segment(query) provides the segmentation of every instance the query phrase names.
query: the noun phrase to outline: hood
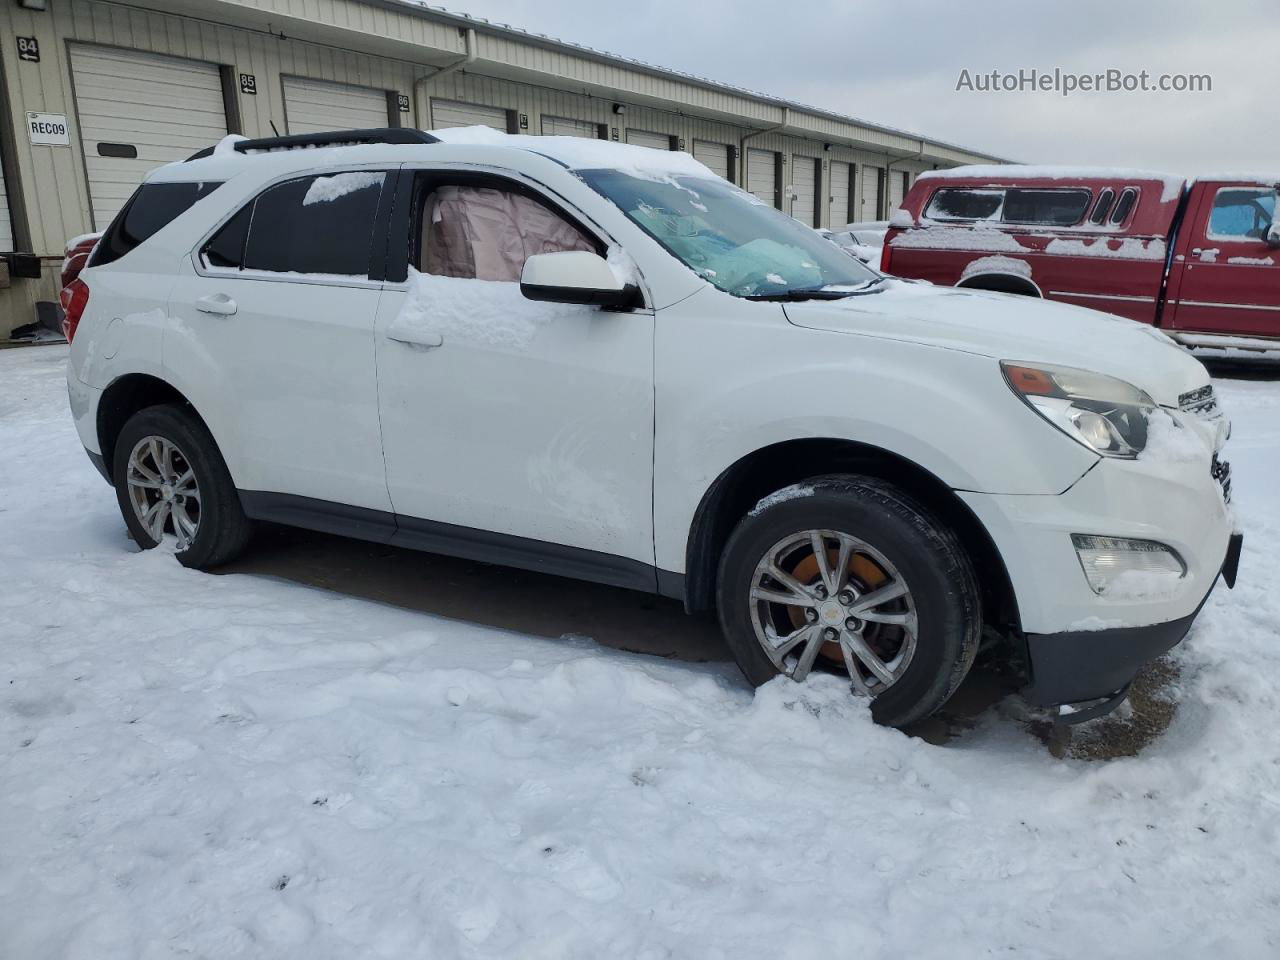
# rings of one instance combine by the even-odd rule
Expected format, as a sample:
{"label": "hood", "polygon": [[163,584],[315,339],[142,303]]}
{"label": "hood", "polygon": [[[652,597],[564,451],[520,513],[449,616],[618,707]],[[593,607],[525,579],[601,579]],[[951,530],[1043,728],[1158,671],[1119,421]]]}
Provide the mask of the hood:
{"label": "hood", "polygon": [[789,321],[800,327],[913,342],[988,356],[994,359],[1070,366],[1117,377],[1143,389],[1162,405],[1178,406],[1180,395],[1210,382],[1203,365],[1160,331],[1144,324],[1092,310],[1021,296],[952,288],[890,279],[875,292],[833,301],[814,300],[783,304]]}

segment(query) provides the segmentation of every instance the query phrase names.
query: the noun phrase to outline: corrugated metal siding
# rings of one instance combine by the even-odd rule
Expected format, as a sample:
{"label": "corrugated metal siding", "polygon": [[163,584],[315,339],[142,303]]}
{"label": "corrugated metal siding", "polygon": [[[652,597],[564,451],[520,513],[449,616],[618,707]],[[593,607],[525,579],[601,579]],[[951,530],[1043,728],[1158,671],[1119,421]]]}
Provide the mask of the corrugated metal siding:
{"label": "corrugated metal siding", "polygon": [[[88,177],[94,229],[104,230],[151,169],[166,163],[182,160],[228,133],[219,68],[208,63],[102,47],[74,45],[69,49],[76,96],[76,111]],[[102,155],[115,148],[133,149],[135,158]]]}
{"label": "corrugated metal siding", "polygon": [[289,76],[282,78],[284,102],[288,133],[293,134],[304,134],[346,129],[365,129],[383,127],[388,125],[388,108],[387,91]]}
{"label": "corrugated metal siding", "polygon": [[779,207],[779,194],[776,169],[777,155],[774,151],[750,148],[747,152],[747,176],[746,180],[747,190],[759,199],[773,207]]}
{"label": "corrugated metal siding", "polygon": [[829,165],[829,177],[828,196],[829,200],[828,225],[833,230],[851,221],[850,201],[851,197],[851,166],[848,162],[832,160]]}
{"label": "corrugated metal siding", "polygon": [[431,129],[438,129],[483,125],[503,133],[507,133],[507,113],[506,109],[456,101],[451,101],[432,98],[431,103]]}

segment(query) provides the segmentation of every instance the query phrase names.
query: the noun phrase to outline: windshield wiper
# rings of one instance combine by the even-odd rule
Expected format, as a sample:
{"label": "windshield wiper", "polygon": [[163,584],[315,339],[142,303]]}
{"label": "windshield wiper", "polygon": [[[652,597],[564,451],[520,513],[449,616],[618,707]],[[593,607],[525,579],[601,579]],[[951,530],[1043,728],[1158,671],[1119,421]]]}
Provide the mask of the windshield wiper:
{"label": "windshield wiper", "polygon": [[831,300],[840,299],[850,295],[850,293],[825,289],[824,287],[812,287],[810,288],[797,288],[776,293],[749,295],[745,299],[756,301],[782,301]]}
{"label": "windshield wiper", "polygon": [[809,300],[836,300],[869,292],[888,277],[879,275],[865,283],[855,286],[825,284],[820,286],[797,288],[770,294],[749,295],[745,299],[761,301],[782,301],[789,302]]}

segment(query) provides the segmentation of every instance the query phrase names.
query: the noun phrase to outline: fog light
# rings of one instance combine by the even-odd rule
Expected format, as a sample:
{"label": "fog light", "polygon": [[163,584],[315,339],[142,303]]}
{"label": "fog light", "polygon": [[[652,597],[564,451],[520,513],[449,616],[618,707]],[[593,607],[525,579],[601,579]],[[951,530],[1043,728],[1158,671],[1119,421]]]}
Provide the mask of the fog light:
{"label": "fog light", "polygon": [[1166,591],[1186,575],[1186,565],[1178,554],[1169,547],[1153,541],[1073,534],[1072,540],[1085,575],[1093,591],[1099,595],[1118,594],[1137,596]]}

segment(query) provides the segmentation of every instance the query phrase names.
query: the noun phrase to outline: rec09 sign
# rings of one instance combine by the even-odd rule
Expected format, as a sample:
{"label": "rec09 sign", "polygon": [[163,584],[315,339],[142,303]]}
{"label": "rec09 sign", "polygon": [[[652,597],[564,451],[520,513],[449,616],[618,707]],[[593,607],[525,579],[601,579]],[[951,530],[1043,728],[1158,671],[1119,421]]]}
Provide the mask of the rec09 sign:
{"label": "rec09 sign", "polygon": [[66,115],[46,113],[26,112],[26,122],[31,145],[70,145],[68,124]]}

